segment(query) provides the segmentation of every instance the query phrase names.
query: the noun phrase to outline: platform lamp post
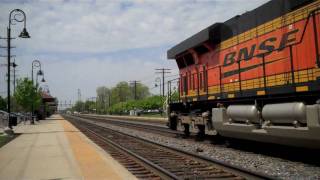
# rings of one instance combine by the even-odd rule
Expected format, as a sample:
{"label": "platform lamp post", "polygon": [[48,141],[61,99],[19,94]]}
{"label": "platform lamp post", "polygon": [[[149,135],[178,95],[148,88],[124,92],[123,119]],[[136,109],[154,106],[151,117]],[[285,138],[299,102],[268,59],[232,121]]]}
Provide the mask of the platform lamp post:
{"label": "platform lamp post", "polygon": [[[160,99],[161,101],[160,102],[162,106],[163,103],[163,98],[164,94],[162,97],[161,92],[161,87],[164,86],[164,85],[165,84],[161,85],[161,79],[162,78],[158,77],[154,80],[156,81],[155,87],[157,87],[158,84],[156,83],[159,83],[160,91],[159,90],[160,95]],[[161,113],[161,117],[162,115],[162,110],[160,111]]]}
{"label": "platform lamp post", "polygon": [[[7,101],[8,115],[9,113],[8,120],[8,125],[9,129],[12,129],[12,122],[10,116],[11,111],[10,92],[10,74],[11,56],[11,25],[15,25],[14,21],[15,22],[24,22],[24,27],[22,31],[19,36],[21,38],[30,38],[29,34],[26,29],[26,17],[25,12],[19,9],[15,9],[11,11],[9,15],[9,23],[7,29],[7,71],[8,75],[7,82]],[[20,19],[18,18],[22,16],[22,18]]]}
{"label": "platform lamp post", "polygon": [[[41,69],[41,62],[39,60],[35,60],[33,61],[32,62],[32,69],[31,73],[32,81],[32,85],[34,85],[34,68],[39,68],[38,72],[37,73],[37,78],[38,80],[38,75],[43,75],[43,73]],[[34,124],[34,119],[33,115],[34,117],[33,111],[34,113],[34,95],[33,93],[32,100],[31,115],[32,115],[31,122],[31,124]],[[38,85],[38,82],[36,82],[36,88],[34,90],[35,92]],[[38,81],[37,79],[36,81]]]}
{"label": "platform lamp post", "polygon": [[16,67],[18,66],[15,62],[15,58],[12,64],[13,70],[13,79],[14,77],[13,82],[13,93],[15,93],[16,85]]}
{"label": "platform lamp post", "polygon": [[159,92],[161,97],[161,79],[162,78],[158,77],[155,79],[156,85],[155,83],[155,87],[158,87],[158,84],[156,83],[159,83],[160,91]]}
{"label": "platform lamp post", "polygon": [[44,78],[44,74],[42,70],[41,71],[41,67],[40,65],[40,70],[37,72],[36,77],[36,88],[39,84],[38,83],[38,76],[42,76],[41,82],[46,82]]}
{"label": "platform lamp post", "polygon": [[[37,89],[39,85],[40,88],[40,86],[38,82],[38,76],[42,76],[41,82],[43,83],[46,82],[44,78],[44,74],[42,70],[41,71],[41,67],[40,70],[37,72],[36,77],[36,87]],[[36,120],[39,121],[39,119]]]}

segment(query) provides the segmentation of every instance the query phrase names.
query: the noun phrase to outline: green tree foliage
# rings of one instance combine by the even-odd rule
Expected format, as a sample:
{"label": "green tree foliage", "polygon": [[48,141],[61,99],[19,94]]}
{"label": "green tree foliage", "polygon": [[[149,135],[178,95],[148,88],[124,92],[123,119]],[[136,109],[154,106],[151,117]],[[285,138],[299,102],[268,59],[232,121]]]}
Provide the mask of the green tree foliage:
{"label": "green tree foliage", "polygon": [[116,86],[111,89],[111,100],[112,104],[115,104],[119,102],[124,102],[131,99],[132,95],[131,96],[131,91],[128,83],[123,81],[124,82],[119,82]]}
{"label": "green tree foliage", "polygon": [[126,102],[131,102],[133,101],[135,97],[135,92],[136,94],[136,99],[139,100],[143,99],[149,96],[150,96],[149,88],[141,83],[137,83],[135,88],[134,84],[130,84],[127,82],[123,81],[118,83],[115,87],[110,88],[104,87],[98,87],[96,91],[97,93],[97,113],[104,113],[108,112],[111,107],[118,107],[115,109],[121,109],[121,104],[126,104],[126,106],[133,103],[128,103]]}
{"label": "green tree foliage", "polygon": [[94,101],[90,101],[88,100],[84,102],[80,101],[77,101],[75,105],[73,106],[71,110],[73,111],[82,112],[87,112],[85,113],[92,112],[90,113],[95,112],[96,112],[96,102]]}
{"label": "green tree foliage", "polygon": [[157,109],[161,109],[162,107],[162,101],[163,103],[162,97],[158,96],[152,96],[144,99],[138,100],[132,100],[125,102],[120,102],[111,106],[109,109],[109,113],[116,114],[120,114],[127,113],[131,110],[142,110]]}
{"label": "green tree foliage", "polygon": [[[97,113],[106,113],[107,108],[109,108],[109,106],[111,103],[111,90],[109,88],[102,86],[103,87],[98,87],[96,91],[97,95]],[[109,97],[110,95],[110,99]]]}
{"label": "green tree foliage", "polygon": [[84,104],[85,110],[85,111],[90,112],[95,112],[96,110],[96,105],[95,101],[91,101],[87,100],[87,102],[86,100]]}
{"label": "green tree foliage", "polygon": [[176,91],[171,94],[171,99],[169,99],[173,102],[177,102],[179,99],[179,93]]}
{"label": "green tree foliage", "polygon": [[16,99],[13,95],[11,98],[11,111],[14,112],[19,112],[24,111],[24,108],[19,104],[18,104]]}
{"label": "green tree foliage", "polygon": [[19,105],[21,106],[23,111],[27,112],[31,111],[32,107],[32,102],[34,106],[34,109],[38,109],[40,107],[41,101],[41,96],[39,90],[36,86],[33,85],[32,81],[27,78],[23,78],[25,79],[19,79],[17,82],[16,91],[14,94],[15,102]]}
{"label": "green tree foliage", "polygon": [[[137,100],[140,100],[145,98],[149,96],[150,96],[149,88],[143,84],[139,83],[136,86],[136,96]],[[134,87],[132,84],[131,87],[132,99],[134,99]]]}
{"label": "green tree foliage", "polygon": [[[134,84],[130,84],[127,82],[123,81],[118,83],[115,87],[109,88],[103,86],[96,88],[97,97],[96,101],[84,101],[86,102],[79,101],[73,106],[72,110],[80,112],[89,112],[106,113],[108,112],[119,113],[125,110],[131,110],[135,108],[141,108],[143,107],[151,109],[155,109],[160,106],[161,102],[152,101],[153,97],[148,98],[150,95],[149,88],[141,83],[137,83],[135,88]],[[136,92],[136,101],[134,100],[135,96],[135,90]],[[157,104],[159,105],[154,105]]]}
{"label": "green tree foliage", "polygon": [[84,106],[85,108],[84,104],[85,103],[81,101],[77,101],[73,107],[72,110],[75,111],[80,112],[84,111]]}
{"label": "green tree foliage", "polygon": [[5,99],[0,96],[0,110],[7,111],[7,104],[6,99]]}

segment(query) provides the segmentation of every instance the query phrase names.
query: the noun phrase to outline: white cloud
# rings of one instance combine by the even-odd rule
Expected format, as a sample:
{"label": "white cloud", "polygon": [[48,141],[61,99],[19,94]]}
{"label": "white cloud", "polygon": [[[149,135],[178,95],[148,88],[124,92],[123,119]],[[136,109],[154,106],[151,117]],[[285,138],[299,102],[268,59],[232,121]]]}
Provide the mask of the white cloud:
{"label": "white cloud", "polygon": [[[0,2],[0,35],[4,36],[10,10],[16,8],[23,9],[27,15],[27,28],[32,38],[28,40],[14,40],[13,43],[18,47],[12,51],[19,55],[17,59],[21,76],[25,75],[30,72],[31,61],[37,58],[43,61],[47,79],[52,93],[62,99],[67,99],[71,96],[76,97],[76,88],[82,88],[84,96],[93,96],[98,85],[112,85],[121,80],[138,80],[144,77],[154,77],[154,68],[166,66],[176,69],[174,62],[166,60],[166,49],[190,36],[215,22],[223,21],[260,5],[267,0],[253,0],[249,3],[245,0],[216,1],[212,0],[164,0],[160,1],[152,0],[125,0],[121,1],[115,0],[83,0],[79,1],[45,0],[32,0],[28,1],[6,1]],[[17,35],[22,25],[13,26],[13,34]],[[127,51],[133,51],[140,48],[138,56],[133,56]],[[4,62],[2,57],[0,63]],[[5,51],[0,51],[2,55]],[[0,84],[4,83],[1,79]]]}

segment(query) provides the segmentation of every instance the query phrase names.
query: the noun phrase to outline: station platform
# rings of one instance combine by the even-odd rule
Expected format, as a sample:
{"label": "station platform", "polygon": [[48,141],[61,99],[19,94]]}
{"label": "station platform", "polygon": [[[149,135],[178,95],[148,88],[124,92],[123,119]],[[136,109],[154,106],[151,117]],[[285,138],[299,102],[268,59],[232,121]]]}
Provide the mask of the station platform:
{"label": "station platform", "polygon": [[59,115],[54,115],[44,120],[38,122],[34,125],[24,124],[20,124],[14,128],[15,133],[21,133],[19,136],[7,144],[0,148],[0,179],[10,180],[13,179],[61,179],[109,179],[136,179],[133,175],[122,166],[103,150],[91,141],[69,122],[65,120]]}

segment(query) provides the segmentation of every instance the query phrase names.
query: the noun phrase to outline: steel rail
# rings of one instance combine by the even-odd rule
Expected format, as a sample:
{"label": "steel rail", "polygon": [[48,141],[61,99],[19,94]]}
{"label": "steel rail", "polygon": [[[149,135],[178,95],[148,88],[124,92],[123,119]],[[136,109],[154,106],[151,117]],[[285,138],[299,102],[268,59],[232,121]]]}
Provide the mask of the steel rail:
{"label": "steel rail", "polygon": [[[270,176],[266,174],[251,171],[239,166],[234,165],[215,159],[207,157],[193,153],[189,152],[176,148],[168,146],[155,142],[145,139],[128,134],[111,129],[97,124],[91,123],[87,121],[83,121],[92,125],[106,130],[136,139],[140,140],[141,141],[168,149],[172,151],[173,151],[190,156],[196,159],[200,159],[201,160],[209,163],[214,164],[223,169],[225,169],[229,172],[245,177],[249,179],[253,178],[256,179],[276,179],[276,177]],[[82,121],[81,118],[76,118]]]}
{"label": "steel rail", "polygon": [[[132,156],[136,159],[137,159],[141,162],[147,165],[148,166],[152,167],[152,169],[156,169],[155,170],[160,172],[160,176],[159,173],[157,173],[160,177],[167,179],[168,177],[174,179],[182,179],[180,178],[179,178],[174,174],[153,163],[150,161],[135,153],[134,152],[127,149],[126,148],[119,145],[104,137],[86,127],[80,127],[82,128],[89,132],[93,134],[97,137],[104,141],[105,143],[110,144],[114,147]],[[97,126],[99,125],[93,124]],[[163,176],[164,174],[164,177]]]}

